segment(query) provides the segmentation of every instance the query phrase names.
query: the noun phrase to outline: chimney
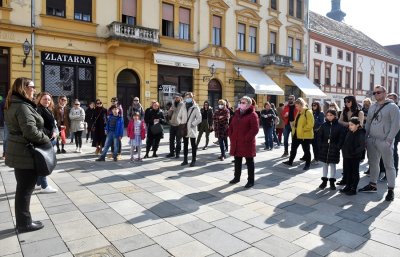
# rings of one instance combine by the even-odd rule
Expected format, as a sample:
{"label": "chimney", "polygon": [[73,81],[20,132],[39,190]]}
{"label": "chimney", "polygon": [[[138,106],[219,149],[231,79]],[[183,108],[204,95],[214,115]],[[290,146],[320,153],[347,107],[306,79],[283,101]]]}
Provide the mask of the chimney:
{"label": "chimney", "polygon": [[345,13],[341,10],[340,5],[341,0],[331,0],[332,6],[332,10],[328,13],[327,14],[328,17],[337,21],[342,22],[344,18],[346,15],[346,13]]}

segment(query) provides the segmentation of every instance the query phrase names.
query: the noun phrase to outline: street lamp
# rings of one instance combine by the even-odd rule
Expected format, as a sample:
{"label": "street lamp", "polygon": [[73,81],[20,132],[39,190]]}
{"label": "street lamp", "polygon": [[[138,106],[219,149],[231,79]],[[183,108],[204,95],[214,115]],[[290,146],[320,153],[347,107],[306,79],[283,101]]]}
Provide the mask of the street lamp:
{"label": "street lamp", "polygon": [[216,69],[214,63],[208,68],[210,69],[208,69],[211,75],[212,76],[203,76],[203,82],[206,81],[210,81],[213,76],[215,75],[216,71]]}
{"label": "street lamp", "polygon": [[229,82],[229,84],[232,82],[236,81],[235,80],[240,78],[241,74],[242,71],[241,71],[240,67],[237,67],[236,70],[236,79],[234,78],[230,78],[228,82]]}
{"label": "street lamp", "polygon": [[23,60],[23,67],[27,66],[26,65],[26,59],[27,59],[32,47],[32,46],[27,39],[26,39],[22,46],[23,48],[23,50],[25,57]]}

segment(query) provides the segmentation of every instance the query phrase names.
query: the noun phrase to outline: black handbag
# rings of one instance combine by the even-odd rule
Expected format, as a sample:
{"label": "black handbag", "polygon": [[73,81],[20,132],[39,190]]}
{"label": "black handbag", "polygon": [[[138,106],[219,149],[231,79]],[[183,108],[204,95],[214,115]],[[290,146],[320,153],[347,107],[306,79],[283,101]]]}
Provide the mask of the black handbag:
{"label": "black handbag", "polygon": [[150,129],[152,134],[154,135],[158,135],[162,133],[163,133],[163,128],[161,124],[159,123],[154,124],[153,127],[152,125]]}
{"label": "black handbag", "polygon": [[56,166],[57,162],[57,160],[55,152],[53,146],[51,142],[40,145],[34,145],[31,143],[27,144],[27,149],[31,152],[34,159],[34,162],[35,170],[38,176],[46,176],[50,175]]}

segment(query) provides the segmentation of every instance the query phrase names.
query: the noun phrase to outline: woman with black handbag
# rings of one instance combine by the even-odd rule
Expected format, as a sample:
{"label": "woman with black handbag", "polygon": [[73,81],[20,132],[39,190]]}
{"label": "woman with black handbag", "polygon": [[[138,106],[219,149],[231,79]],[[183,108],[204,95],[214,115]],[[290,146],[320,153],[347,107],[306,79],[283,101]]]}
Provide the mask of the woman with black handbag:
{"label": "woman with black handbag", "polygon": [[16,226],[18,233],[33,231],[42,229],[44,225],[39,221],[32,221],[30,210],[29,211],[31,195],[34,189],[38,177],[35,169],[33,156],[27,148],[27,144],[31,143],[37,145],[46,144],[50,143],[49,137],[43,132],[44,124],[43,119],[36,110],[36,105],[33,101],[35,90],[34,84],[29,78],[20,77],[15,80],[8,92],[5,108],[5,119],[9,130],[9,134],[7,152],[7,157],[4,163],[8,166],[14,168],[17,184],[15,198],[15,208]]}
{"label": "woman with black handbag", "polygon": [[153,153],[152,157],[158,157],[157,152],[161,138],[163,138],[163,131],[162,124],[166,124],[166,122],[162,111],[160,110],[158,102],[154,102],[151,109],[147,112],[146,113],[144,119],[146,124],[148,124],[147,131],[147,136],[148,140],[146,142],[146,153],[144,157],[142,158],[148,158],[150,150],[152,147]]}
{"label": "woman with black handbag", "polygon": [[[41,92],[37,97],[36,101],[37,105],[37,111],[42,117],[44,121],[44,126],[43,130],[50,139],[53,146],[56,144],[56,139],[59,132],[55,120],[53,113],[54,104],[51,95],[47,92]],[[58,191],[58,190],[48,185],[47,178],[46,176],[39,176],[36,185],[41,187],[40,193],[54,193]]]}
{"label": "woman with black handbag", "polygon": [[91,127],[90,128],[93,137],[92,146],[92,147],[96,147],[95,154],[97,155],[101,153],[102,149],[104,146],[106,138],[105,132],[105,128],[107,116],[107,110],[104,108],[102,103],[100,99],[96,99],[96,106],[94,112],[94,119]]}

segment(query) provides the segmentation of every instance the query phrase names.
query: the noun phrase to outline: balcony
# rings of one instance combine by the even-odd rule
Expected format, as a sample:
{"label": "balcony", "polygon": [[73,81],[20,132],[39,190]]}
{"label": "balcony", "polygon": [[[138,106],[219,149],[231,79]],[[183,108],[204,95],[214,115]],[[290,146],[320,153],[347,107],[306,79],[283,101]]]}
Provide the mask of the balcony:
{"label": "balcony", "polygon": [[160,44],[159,37],[159,30],[137,26],[127,24],[118,22],[114,22],[108,25],[109,31],[109,38],[112,39],[122,40],[131,42],[147,44],[158,45]]}
{"label": "balcony", "polygon": [[288,56],[286,56],[275,54],[268,54],[270,55],[265,55],[262,57],[262,61],[264,64],[265,65],[274,65],[286,67],[293,67],[292,62],[292,58]]}

